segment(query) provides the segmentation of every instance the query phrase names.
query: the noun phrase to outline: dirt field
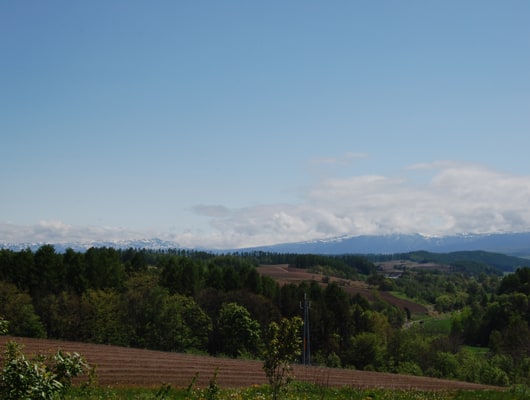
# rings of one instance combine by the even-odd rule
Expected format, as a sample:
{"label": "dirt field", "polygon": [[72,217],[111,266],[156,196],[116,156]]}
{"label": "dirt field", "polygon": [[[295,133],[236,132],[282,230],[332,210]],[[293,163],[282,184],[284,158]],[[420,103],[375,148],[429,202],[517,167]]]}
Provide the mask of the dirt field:
{"label": "dirt field", "polygon": [[[97,379],[99,386],[122,387],[126,386],[155,387],[165,384],[185,388],[191,383],[195,375],[199,374],[195,385],[202,387],[206,386],[217,370],[217,383],[224,388],[245,387],[267,383],[262,367],[262,363],[258,361],[247,361],[200,356],[100,345],[61,341],[0,336],[0,350],[3,355],[6,341],[13,340],[24,345],[25,355],[38,354],[53,354],[59,349],[69,352],[77,352],[84,356],[92,366],[96,366]],[[431,390],[462,390],[495,389],[487,386],[461,382],[403,375],[302,366],[296,364],[294,371],[296,379],[332,387],[385,388]]]}
{"label": "dirt field", "polygon": [[[330,277],[330,281],[336,281],[347,293],[354,294],[359,294],[370,300],[374,300],[378,296],[382,299],[403,309],[408,308],[412,314],[423,314],[428,312],[427,308],[417,303],[404,299],[397,298],[390,293],[382,291],[372,288],[364,282],[350,280],[338,278]],[[297,284],[304,281],[309,281],[313,280],[322,282],[322,276],[317,274],[312,273],[307,270],[289,267],[286,263],[281,265],[272,265],[260,266],[257,269],[260,274],[268,276],[282,284],[292,283]]]}
{"label": "dirt field", "polygon": [[406,268],[410,270],[421,270],[434,271],[449,272],[451,269],[450,265],[441,264],[433,263],[420,263],[408,260],[393,260],[391,261],[379,262],[375,264],[379,268],[385,273],[399,272]]}

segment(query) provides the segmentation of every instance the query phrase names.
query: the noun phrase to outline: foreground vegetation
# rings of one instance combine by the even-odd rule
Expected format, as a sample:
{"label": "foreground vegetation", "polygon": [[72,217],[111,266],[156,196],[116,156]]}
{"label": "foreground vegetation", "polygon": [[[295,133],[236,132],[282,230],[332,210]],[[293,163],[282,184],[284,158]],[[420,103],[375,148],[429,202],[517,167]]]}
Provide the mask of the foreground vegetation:
{"label": "foreground vegetation", "polygon": [[[312,364],[386,372],[403,373],[505,386],[530,383],[530,268],[522,268],[504,277],[487,269],[458,268],[451,272],[402,270],[399,279],[391,279],[378,272],[374,264],[365,258],[357,256],[328,257],[309,255],[283,255],[263,253],[221,255],[177,250],[173,251],[118,250],[110,248],[92,248],[83,253],[70,249],[58,254],[53,247],[46,245],[34,252],[28,249],[21,251],[0,250],[0,315],[9,321],[9,335],[42,337],[170,351],[207,353],[213,355],[262,359],[270,324],[301,315],[300,303],[306,294],[311,304],[309,321]],[[442,323],[430,322],[377,298],[371,301],[359,295],[350,295],[338,284],[325,279],[327,275],[359,279],[371,284],[374,291],[389,290],[428,305],[435,314],[448,316]],[[309,269],[322,280],[282,286],[257,272],[259,263],[287,262],[292,265]],[[485,351],[469,350],[478,346]]]}
{"label": "foreground vegetation", "polygon": [[[305,384],[294,382],[291,386],[289,391],[281,397],[286,400],[320,400],[324,399],[333,400],[465,400],[527,400],[530,395],[530,389],[523,387],[514,387],[505,391],[428,391],[406,390],[370,389],[361,389],[344,387],[336,389],[314,384]],[[65,399],[74,400],[101,400],[105,399],[122,400],[150,400],[154,399],[197,400],[261,400],[270,399],[272,394],[270,386],[259,386],[240,389],[219,389],[213,383],[208,388],[200,389],[192,388],[178,390],[170,387],[163,387],[155,389],[139,389],[125,388],[117,389],[95,388],[79,388],[70,390]]]}

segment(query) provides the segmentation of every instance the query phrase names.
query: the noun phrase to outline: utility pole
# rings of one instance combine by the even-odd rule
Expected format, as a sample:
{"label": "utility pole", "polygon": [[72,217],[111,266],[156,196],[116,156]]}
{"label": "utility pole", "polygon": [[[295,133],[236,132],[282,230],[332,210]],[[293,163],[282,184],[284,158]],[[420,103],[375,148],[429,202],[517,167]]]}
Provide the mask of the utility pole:
{"label": "utility pole", "polygon": [[311,365],[310,339],[309,318],[309,310],[311,306],[311,302],[307,299],[307,295],[308,294],[304,293],[304,300],[300,304],[300,308],[303,309],[304,314],[303,333],[302,363],[305,365]]}

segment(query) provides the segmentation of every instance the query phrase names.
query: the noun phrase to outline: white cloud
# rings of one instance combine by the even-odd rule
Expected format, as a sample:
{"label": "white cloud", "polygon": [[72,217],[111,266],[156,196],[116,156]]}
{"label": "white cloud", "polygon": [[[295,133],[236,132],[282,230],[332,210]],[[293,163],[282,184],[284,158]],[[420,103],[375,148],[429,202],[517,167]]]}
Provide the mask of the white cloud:
{"label": "white cloud", "polygon": [[9,242],[50,242],[119,240],[152,237],[175,241],[185,247],[230,248],[299,241],[345,235],[404,233],[419,233],[431,235],[442,235],[460,233],[520,232],[530,230],[530,176],[518,176],[493,170],[484,166],[444,161],[428,164],[416,164],[403,169],[399,176],[369,175],[358,175],[341,178],[335,177],[322,177],[311,185],[300,198],[298,204],[271,204],[231,209],[221,205],[197,205],[192,209],[197,216],[209,218],[210,227],[208,231],[191,229],[183,233],[140,233],[123,228],[101,227],[74,227],[58,221],[43,221],[33,226],[18,226],[11,224],[0,224],[0,239]]}
{"label": "white cloud", "polygon": [[34,225],[18,225],[10,223],[0,223],[0,243],[86,243],[106,241],[118,241],[126,239],[138,239],[145,238],[145,233],[135,232],[126,228],[97,226],[72,226],[59,221],[44,220]]}
{"label": "white cloud", "polygon": [[[510,175],[489,169],[484,166],[444,161],[430,164],[413,165],[405,169],[403,175],[397,178],[379,175],[363,175],[344,178],[327,178],[319,180],[304,195],[300,205],[271,205],[232,210],[224,218],[212,218],[212,225],[221,236],[241,240],[240,245],[251,245],[313,239],[343,235],[406,233],[421,233],[431,235],[442,235],[460,233],[485,233],[509,231],[524,231],[530,229],[530,177]],[[416,181],[415,173],[419,170],[430,173],[427,179]]]}

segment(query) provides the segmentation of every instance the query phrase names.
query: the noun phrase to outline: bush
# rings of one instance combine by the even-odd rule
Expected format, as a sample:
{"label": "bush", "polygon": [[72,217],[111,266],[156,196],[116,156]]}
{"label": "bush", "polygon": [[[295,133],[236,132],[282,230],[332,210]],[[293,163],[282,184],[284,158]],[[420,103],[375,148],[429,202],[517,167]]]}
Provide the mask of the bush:
{"label": "bush", "polygon": [[420,366],[417,364],[411,361],[403,361],[398,364],[396,371],[396,373],[401,374],[409,375],[422,376],[423,372]]}
{"label": "bush", "polygon": [[0,317],[0,335],[7,335],[8,331],[9,325],[8,321],[6,320],[1,316]]}
{"label": "bush", "polygon": [[269,324],[267,340],[265,346],[263,368],[271,386],[273,400],[278,399],[292,379],[291,371],[292,371],[291,365],[301,353],[301,340],[299,332],[303,325],[303,320],[299,317],[295,317],[291,319],[283,318],[279,323],[273,322]]}
{"label": "bush", "polygon": [[83,374],[89,367],[85,360],[77,353],[71,354],[58,351],[53,357],[39,356],[33,360],[28,360],[22,352],[22,345],[12,341],[7,343],[7,347],[4,356],[4,363],[0,377],[0,395],[2,399],[11,400],[28,399],[26,400],[39,399],[44,400],[53,399],[64,392],[71,384],[73,378]]}

